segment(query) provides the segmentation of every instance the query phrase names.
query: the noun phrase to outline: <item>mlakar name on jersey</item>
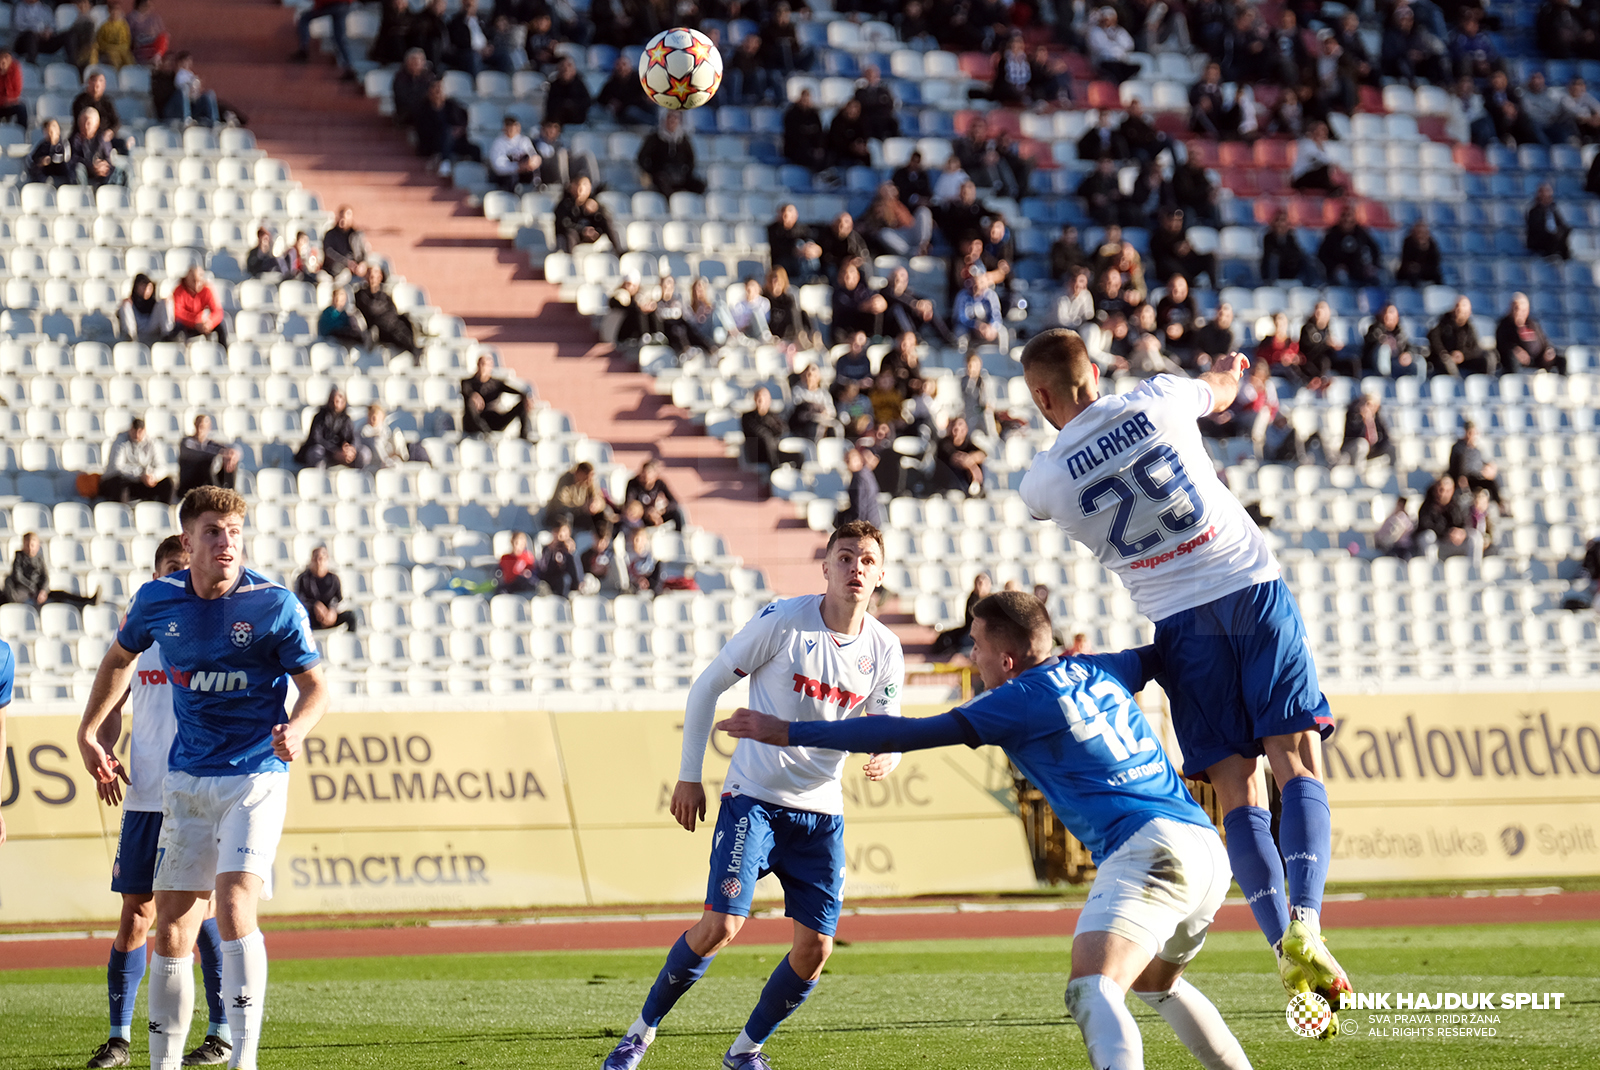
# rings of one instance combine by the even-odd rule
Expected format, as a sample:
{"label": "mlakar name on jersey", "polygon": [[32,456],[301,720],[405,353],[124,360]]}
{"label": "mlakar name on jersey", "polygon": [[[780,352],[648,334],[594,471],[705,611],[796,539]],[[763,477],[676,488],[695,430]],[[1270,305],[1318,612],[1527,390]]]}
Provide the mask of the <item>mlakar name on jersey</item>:
{"label": "mlakar name on jersey", "polygon": [[1066,462],[1072,478],[1080,478],[1137,443],[1156,434],[1156,430],[1144,412],[1134,414],[1099,437],[1093,442],[1069,455]]}

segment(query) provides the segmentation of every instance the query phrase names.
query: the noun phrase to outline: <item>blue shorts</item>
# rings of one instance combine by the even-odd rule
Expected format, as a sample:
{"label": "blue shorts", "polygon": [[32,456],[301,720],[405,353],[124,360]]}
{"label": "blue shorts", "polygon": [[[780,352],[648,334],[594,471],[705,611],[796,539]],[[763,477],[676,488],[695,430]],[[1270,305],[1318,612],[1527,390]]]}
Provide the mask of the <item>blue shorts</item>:
{"label": "blue shorts", "polygon": [[113,868],[111,891],[124,894],[149,895],[153,893],[153,880],[158,854],[158,845],[163,817],[163,813],[124,810],[117,852]]}
{"label": "blue shorts", "polygon": [[1184,775],[1204,780],[1204,770],[1230,755],[1261,756],[1263,738],[1316,728],[1324,739],[1333,733],[1329,704],[1321,691],[1303,623],[1292,594],[1282,579],[1255,585],[1159,621],[1155,628],[1155,645],[1165,668],[1156,678],[1168,695],[1175,732],[1184,756]]}
{"label": "blue shorts", "polygon": [[705,909],[748,918],[756,880],[770,872],[777,875],[785,892],[785,915],[828,937],[835,933],[841,909],[845,864],[842,816],[785,808],[743,795],[723,795],[715,829]]}

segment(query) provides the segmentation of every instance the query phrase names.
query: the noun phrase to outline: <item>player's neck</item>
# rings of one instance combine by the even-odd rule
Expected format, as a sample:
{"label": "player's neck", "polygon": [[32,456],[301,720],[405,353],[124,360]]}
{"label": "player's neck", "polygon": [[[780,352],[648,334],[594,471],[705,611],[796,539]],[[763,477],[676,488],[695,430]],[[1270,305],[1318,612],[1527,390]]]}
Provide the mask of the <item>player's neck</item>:
{"label": "player's neck", "polygon": [[853,636],[859,634],[863,622],[867,614],[867,601],[851,604],[841,599],[834,599],[828,595],[824,595],[821,605],[821,614],[826,628],[836,633]]}
{"label": "player's neck", "polygon": [[196,569],[190,568],[190,585],[198,597],[207,600],[219,598],[227,594],[238,582],[239,574],[230,576],[223,572],[219,572],[214,575],[204,575]]}

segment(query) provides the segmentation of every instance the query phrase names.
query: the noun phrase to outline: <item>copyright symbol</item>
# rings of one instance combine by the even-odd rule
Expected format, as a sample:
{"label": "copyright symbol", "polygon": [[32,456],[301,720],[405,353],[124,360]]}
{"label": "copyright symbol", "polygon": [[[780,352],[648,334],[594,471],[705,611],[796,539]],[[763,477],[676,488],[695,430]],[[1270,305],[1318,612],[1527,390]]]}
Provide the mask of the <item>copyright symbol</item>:
{"label": "copyright symbol", "polygon": [[1340,1022],[1340,1034],[1347,1036],[1355,1035],[1358,1030],[1358,1024],[1352,1019],[1347,1018]]}

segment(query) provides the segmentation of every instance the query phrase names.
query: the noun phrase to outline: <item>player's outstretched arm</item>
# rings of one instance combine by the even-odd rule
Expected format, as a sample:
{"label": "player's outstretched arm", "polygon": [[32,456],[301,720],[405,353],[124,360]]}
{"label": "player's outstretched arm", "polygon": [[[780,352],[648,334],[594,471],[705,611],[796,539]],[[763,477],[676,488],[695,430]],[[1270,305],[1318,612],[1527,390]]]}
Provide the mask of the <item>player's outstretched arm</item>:
{"label": "player's outstretched arm", "polygon": [[98,785],[113,785],[117,778],[117,762],[100,740],[100,728],[125,697],[134,674],[137,654],[126,649],[119,642],[113,641],[98,669],[79,728],[77,742],[87,770],[94,776]]}
{"label": "player's outstretched arm", "polygon": [[273,751],[278,757],[286,762],[296,760],[302,751],[305,736],[315,727],[326,711],[328,703],[328,691],[321,666],[314,667],[293,676],[298,692],[298,699],[287,723],[275,725],[272,730]]}
{"label": "player's outstretched arm", "polygon": [[1249,360],[1241,353],[1233,352],[1213,362],[1212,370],[1198,377],[1211,388],[1214,398],[1213,413],[1223,412],[1233,404],[1238,394],[1238,388],[1244,372],[1249,366]]}
{"label": "player's outstretched arm", "polygon": [[108,806],[119,806],[123,798],[122,783],[132,783],[126,766],[115,754],[116,745],[121,735],[123,711],[127,708],[132,691],[124,694],[95,732],[96,740],[108,757],[116,776],[109,782],[95,781],[98,796]]}
{"label": "player's outstretched arm", "polygon": [[717,726],[734,738],[748,738],[778,746],[810,746],[864,753],[886,753],[935,748],[976,742],[967,721],[954,711],[929,718],[865,717],[833,722],[821,721],[789,722],[749,709],[741,709]]}

